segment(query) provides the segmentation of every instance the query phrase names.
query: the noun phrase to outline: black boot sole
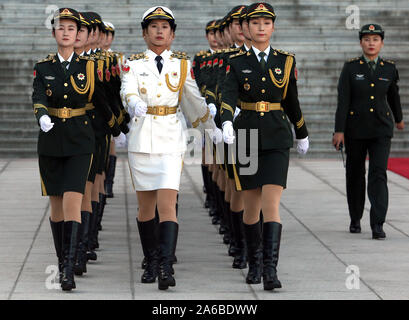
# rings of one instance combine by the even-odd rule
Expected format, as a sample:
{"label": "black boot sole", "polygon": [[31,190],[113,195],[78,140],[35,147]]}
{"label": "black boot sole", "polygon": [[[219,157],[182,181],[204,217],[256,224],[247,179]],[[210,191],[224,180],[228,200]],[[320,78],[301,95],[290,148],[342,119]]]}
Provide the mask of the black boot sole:
{"label": "black boot sole", "polygon": [[158,284],[158,289],[161,290],[166,290],[170,287],[175,287],[176,285],[175,279],[173,277],[172,279],[164,280],[159,279]]}

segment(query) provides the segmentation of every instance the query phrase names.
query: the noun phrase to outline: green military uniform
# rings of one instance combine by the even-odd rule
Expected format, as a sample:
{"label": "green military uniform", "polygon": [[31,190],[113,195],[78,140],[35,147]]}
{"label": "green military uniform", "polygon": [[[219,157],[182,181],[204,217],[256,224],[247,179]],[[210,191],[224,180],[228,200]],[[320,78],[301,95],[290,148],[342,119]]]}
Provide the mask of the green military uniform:
{"label": "green military uniform", "polygon": [[[371,203],[370,218],[371,228],[377,232],[384,232],[379,229],[385,221],[388,205],[388,194],[386,170],[394,127],[394,123],[402,122],[402,112],[398,85],[399,77],[397,69],[393,61],[376,58],[372,63],[365,55],[346,62],[341,73],[338,86],[338,104],[335,121],[335,132],[343,132],[345,136],[345,144],[347,157],[346,168],[347,195],[351,224],[358,226],[363,214],[365,199],[365,159],[369,152],[368,194]],[[365,34],[379,34],[383,39],[383,31],[379,25],[365,25],[360,32],[360,39]]]}
{"label": "green military uniform", "polygon": [[[295,69],[295,58],[292,54],[271,48],[264,71],[257,59],[253,49],[230,56],[229,64],[226,71],[227,75],[223,88],[221,111],[222,123],[226,121],[232,121],[236,106],[241,107],[241,112],[234,122],[234,130],[245,129],[246,133],[245,141],[240,139],[236,134],[238,146],[246,144],[247,153],[250,149],[250,129],[258,129],[258,146],[251,146],[254,150],[258,147],[259,161],[263,161],[262,154],[267,155],[270,150],[280,150],[277,160],[282,166],[271,166],[271,159],[267,156],[265,163],[267,172],[263,172],[261,165],[255,176],[243,176],[236,170],[235,176],[237,190],[251,189],[262,186],[264,184],[278,184],[285,187],[288,165],[288,150],[293,144],[293,137],[287,118],[293,123],[297,139],[302,139],[308,136],[306,125],[299,105]],[[269,175],[273,172],[277,173],[276,177]]]}

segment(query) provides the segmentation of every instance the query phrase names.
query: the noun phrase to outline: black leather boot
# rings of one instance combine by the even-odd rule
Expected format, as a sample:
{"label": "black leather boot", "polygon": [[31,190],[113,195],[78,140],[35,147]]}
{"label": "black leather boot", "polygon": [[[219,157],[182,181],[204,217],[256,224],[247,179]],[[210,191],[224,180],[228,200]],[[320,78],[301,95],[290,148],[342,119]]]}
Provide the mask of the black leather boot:
{"label": "black leather boot", "polygon": [[87,273],[87,266],[86,266],[88,258],[87,256],[89,239],[89,225],[91,213],[86,211],[81,211],[81,232],[79,236],[79,242],[76,263],[74,269],[75,275],[82,275],[83,273]]}
{"label": "black leather boot", "polygon": [[95,259],[92,259],[94,254],[91,252],[94,252],[96,248],[98,248],[99,247],[97,234],[98,210],[99,205],[97,201],[93,201],[91,202],[92,206],[92,214],[90,215],[89,232],[89,250],[91,253],[89,256],[91,261]]}
{"label": "black leather boot", "polygon": [[243,224],[247,248],[247,255],[248,259],[249,269],[246,279],[246,283],[251,284],[257,284],[261,283],[262,263],[261,235],[261,227],[259,221],[255,224],[251,225]]}
{"label": "black leather boot", "polygon": [[232,266],[235,269],[245,269],[247,266],[247,258],[245,242],[244,234],[243,215],[243,211],[238,212],[232,212],[231,218],[232,222],[232,234],[234,239],[232,243],[234,242],[235,248],[234,260]]}
{"label": "black leather boot", "polygon": [[58,259],[59,279],[59,283],[63,282],[62,281],[63,275],[63,265],[64,261],[63,250],[63,237],[64,221],[58,222],[54,222],[49,219],[52,232],[53,239],[57,257]]}
{"label": "black leather boot", "polygon": [[70,291],[76,288],[74,277],[74,268],[75,258],[77,250],[78,240],[78,232],[80,223],[73,221],[67,221],[69,222],[64,222],[63,243],[64,264],[63,273],[63,278],[61,283],[61,287],[63,291]]}
{"label": "black leather boot", "polygon": [[81,224],[79,224],[78,228],[77,241],[77,245],[76,252],[73,269],[75,275],[82,276],[83,272],[82,268],[80,267],[79,262],[80,257],[81,247],[83,228],[82,220],[81,219]]}
{"label": "black leather boot", "polygon": [[214,217],[216,215],[217,211],[217,202],[215,182],[212,179],[210,173],[208,174],[210,175],[209,182],[210,194],[209,211],[209,215],[210,217]]}
{"label": "black leather boot", "polygon": [[106,185],[106,197],[109,198],[113,198],[114,196],[113,192],[113,188],[115,173],[116,167],[117,157],[113,155],[109,155],[109,159],[108,168],[106,174],[106,181],[105,179]]}
{"label": "black leather boot", "polygon": [[159,224],[160,232],[160,260],[159,269],[158,286],[159,290],[167,290],[169,286],[174,287],[176,283],[174,278],[172,274],[172,266],[173,256],[176,248],[178,233],[178,224],[170,221],[166,221]]}
{"label": "black leather boot", "polygon": [[102,224],[101,224],[103,216],[106,203],[106,195],[100,193],[99,195],[99,199],[98,216],[98,231],[102,231]]}
{"label": "black leather boot", "polygon": [[137,224],[139,232],[142,247],[146,263],[143,274],[141,278],[141,283],[154,283],[158,275],[158,241],[155,230],[156,226],[155,219],[144,222],[139,222],[137,219]]}
{"label": "black leather boot", "polygon": [[225,201],[223,201],[224,208],[223,212],[224,216],[225,226],[226,230],[224,234],[223,239],[224,244],[228,244],[229,246],[229,250],[228,248],[229,253],[232,249],[232,245],[234,248],[234,243],[232,243],[232,235],[231,216],[230,203]]}
{"label": "black leather boot", "polygon": [[263,280],[264,290],[272,290],[275,288],[282,288],[281,284],[277,277],[277,266],[279,258],[279,253],[281,237],[282,225],[276,222],[268,222],[263,224]]}

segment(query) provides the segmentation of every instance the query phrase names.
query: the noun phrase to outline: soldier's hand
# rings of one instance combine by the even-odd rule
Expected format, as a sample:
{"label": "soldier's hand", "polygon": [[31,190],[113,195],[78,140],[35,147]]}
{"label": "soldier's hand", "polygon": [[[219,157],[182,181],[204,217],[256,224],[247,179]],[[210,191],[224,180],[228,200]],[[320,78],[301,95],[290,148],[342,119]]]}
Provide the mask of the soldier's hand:
{"label": "soldier's hand", "polygon": [[397,123],[396,124],[396,128],[399,130],[403,130],[405,126],[404,123],[403,119],[401,122]]}
{"label": "soldier's hand", "polygon": [[114,136],[115,145],[116,147],[121,148],[125,148],[127,145],[127,138],[125,134],[121,132],[119,136],[115,137]]}
{"label": "soldier's hand", "polygon": [[135,96],[131,96],[128,100],[128,104],[129,108],[128,107],[128,112],[130,115],[139,117],[145,115],[147,111],[147,104],[143,101],[138,100]]}
{"label": "soldier's hand", "polygon": [[223,140],[223,133],[221,129],[217,128],[215,130],[214,128],[212,135],[214,144],[218,144],[222,142]]}
{"label": "soldier's hand", "polygon": [[234,133],[233,126],[231,121],[226,121],[222,124],[223,132],[223,138],[225,143],[228,144],[233,144],[235,139]]}
{"label": "soldier's hand", "polygon": [[54,124],[54,123],[51,122],[51,118],[47,115],[43,115],[39,120],[39,122],[41,129],[43,132],[47,132],[51,130],[53,128]]}
{"label": "soldier's hand", "polygon": [[345,145],[344,140],[344,133],[342,132],[335,132],[333,136],[333,140],[332,142],[337,151],[340,147],[340,144]]}
{"label": "soldier's hand", "polygon": [[302,139],[298,139],[296,140],[297,146],[297,152],[302,155],[306,154],[309,148],[309,140],[308,135],[306,138]]}
{"label": "soldier's hand", "polygon": [[208,107],[210,111],[210,113],[212,116],[214,118],[217,112],[217,110],[216,106],[212,103],[211,102],[208,106]]}

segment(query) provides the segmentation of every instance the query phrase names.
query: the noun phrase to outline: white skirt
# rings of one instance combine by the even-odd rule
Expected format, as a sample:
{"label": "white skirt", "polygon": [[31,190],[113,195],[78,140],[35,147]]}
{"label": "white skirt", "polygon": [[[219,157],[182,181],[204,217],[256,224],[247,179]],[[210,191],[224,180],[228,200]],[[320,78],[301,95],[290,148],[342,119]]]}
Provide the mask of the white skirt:
{"label": "white skirt", "polygon": [[183,154],[179,153],[175,154],[156,154],[142,153],[128,152],[128,157],[131,176],[135,191],[149,191],[163,189],[170,189],[179,191],[180,181],[183,164]]}

